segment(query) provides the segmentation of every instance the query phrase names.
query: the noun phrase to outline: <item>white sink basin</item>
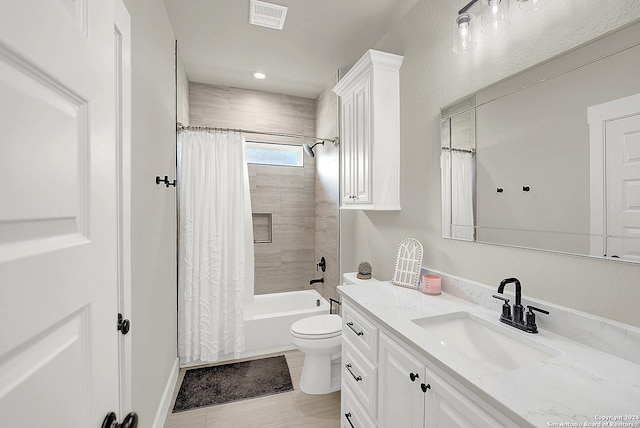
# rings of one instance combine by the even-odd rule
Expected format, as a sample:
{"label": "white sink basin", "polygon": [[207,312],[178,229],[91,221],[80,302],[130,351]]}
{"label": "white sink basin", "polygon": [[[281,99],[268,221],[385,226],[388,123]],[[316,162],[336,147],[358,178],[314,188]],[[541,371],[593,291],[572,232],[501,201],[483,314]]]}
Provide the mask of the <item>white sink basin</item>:
{"label": "white sink basin", "polygon": [[530,333],[518,330],[510,326],[492,323],[465,312],[457,312],[448,314],[417,319],[411,321],[438,339],[441,345],[460,353],[492,369],[500,371],[507,371],[526,366],[558,356],[562,353],[527,337]]}

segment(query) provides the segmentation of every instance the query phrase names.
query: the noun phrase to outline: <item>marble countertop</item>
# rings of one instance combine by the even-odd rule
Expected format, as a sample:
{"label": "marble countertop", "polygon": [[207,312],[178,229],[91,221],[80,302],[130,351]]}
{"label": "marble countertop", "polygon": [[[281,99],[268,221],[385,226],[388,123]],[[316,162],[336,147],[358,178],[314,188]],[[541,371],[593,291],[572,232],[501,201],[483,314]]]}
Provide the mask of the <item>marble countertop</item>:
{"label": "marble countertop", "polygon": [[[498,319],[500,314],[483,307],[445,293],[436,296],[423,294],[419,291],[395,286],[385,281],[373,281],[363,285],[344,285],[337,287],[344,301],[363,311],[375,321],[425,357],[431,366],[435,365],[521,426],[545,427],[560,426],[615,426],[640,427],[640,366],[633,363],[550,332],[540,329],[538,334],[530,334],[502,324]],[[542,347],[551,348],[556,351],[557,356],[519,368],[505,371],[470,358],[440,343],[439,339],[412,322],[413,319],[446,314],[461,311],[468,312],[501,328],[526,336],[523,340],[537,342]]]}

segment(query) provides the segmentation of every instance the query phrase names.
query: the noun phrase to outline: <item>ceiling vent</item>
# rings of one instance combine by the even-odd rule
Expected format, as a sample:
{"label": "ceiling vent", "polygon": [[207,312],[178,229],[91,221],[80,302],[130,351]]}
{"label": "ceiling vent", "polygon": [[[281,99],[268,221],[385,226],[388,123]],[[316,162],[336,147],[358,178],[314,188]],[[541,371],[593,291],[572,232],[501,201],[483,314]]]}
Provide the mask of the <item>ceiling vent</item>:
{"label": "ceiling vent", "polygon": [[250,24],[281,30],[283,29],[288,8],[283,6],[272,4],[257,0],[250,0]]}

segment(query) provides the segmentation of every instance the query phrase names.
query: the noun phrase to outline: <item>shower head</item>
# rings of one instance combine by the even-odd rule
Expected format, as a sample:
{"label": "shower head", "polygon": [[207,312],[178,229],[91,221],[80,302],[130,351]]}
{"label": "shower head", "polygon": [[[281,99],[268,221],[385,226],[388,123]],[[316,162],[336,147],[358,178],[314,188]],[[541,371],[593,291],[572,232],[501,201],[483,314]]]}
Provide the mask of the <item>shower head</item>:
{"label": "shower head", "polygon": [[307,143],[303,143],[303,148],[306,154],[313,158],[315,157],[315,155],[313,149],[315,146],[319,144],[324,145],[324,141],[320,141],[311,146],[310,147]]}

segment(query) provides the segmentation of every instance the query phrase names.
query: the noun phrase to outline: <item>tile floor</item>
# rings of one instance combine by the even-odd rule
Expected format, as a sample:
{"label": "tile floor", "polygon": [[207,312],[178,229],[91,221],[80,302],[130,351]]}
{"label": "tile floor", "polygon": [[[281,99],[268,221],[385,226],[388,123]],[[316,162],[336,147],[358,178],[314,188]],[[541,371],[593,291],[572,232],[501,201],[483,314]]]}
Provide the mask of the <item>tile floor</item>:
{"label": "tile floor", "polygon": [[[177,413],[171,413],[184,373],[184,369],[180,370],[176,387],[173,394],[172,402],[163,428],[304,428],[340,428],[340,392],[322,395],[309,395],[299,391],[299,384],[304,358],[304,353],[294,350],[273,355],[285,355],[290,371],[294,390],[290,392],[203,408]],[[263,358],[271,355],[265,355],[257,358]]]}

